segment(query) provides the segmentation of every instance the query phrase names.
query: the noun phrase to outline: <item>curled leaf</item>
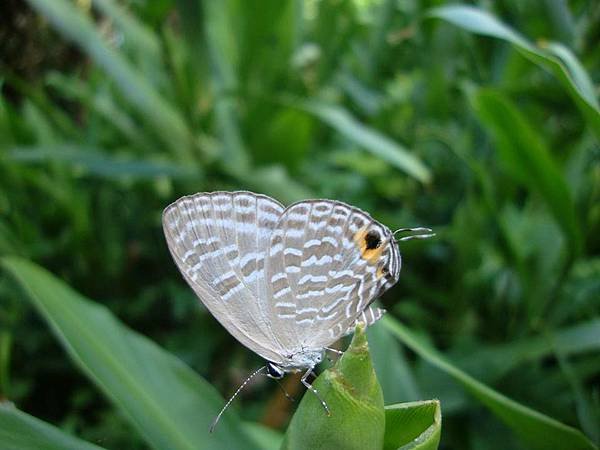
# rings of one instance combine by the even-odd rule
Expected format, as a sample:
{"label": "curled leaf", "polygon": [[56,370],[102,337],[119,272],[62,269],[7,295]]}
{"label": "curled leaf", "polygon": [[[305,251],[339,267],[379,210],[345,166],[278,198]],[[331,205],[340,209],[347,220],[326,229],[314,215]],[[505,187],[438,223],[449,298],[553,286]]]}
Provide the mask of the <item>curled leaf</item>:
{"label": "curled leaf", "polygon": [[385,422],[382,391],[375,374],[369,352],[366,335],[363,327],[357,327],[354,337],[350,346],[332,369],[326,371],[315,381],[313,385],[328,405],[332,415],[328,417],[314,393],[306,392],[289,426],[282,447],[285,450],[324,449],[383,449]]}
{"label": "curled leaf", "polygon": [[438,400],[428,400],[395,404],[385,407],[386,423],[384,450],[418,450],[434,450],[438,448],[441,435],[441,426],[442,420],[440,404]]}

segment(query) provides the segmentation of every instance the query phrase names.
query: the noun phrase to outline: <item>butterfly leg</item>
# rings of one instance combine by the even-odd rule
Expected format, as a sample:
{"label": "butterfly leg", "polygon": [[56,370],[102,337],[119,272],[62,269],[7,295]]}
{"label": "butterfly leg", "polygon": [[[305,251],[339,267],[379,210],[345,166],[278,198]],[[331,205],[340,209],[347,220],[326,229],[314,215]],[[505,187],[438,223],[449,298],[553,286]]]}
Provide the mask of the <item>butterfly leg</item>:
{"label": "butterfly leg", "polygon": [[337,354],[338,355],[342,356],[344,352],[336,349],[335,348],[325,347],[325,350],[327,350]]}
{"label": "butterfly leg", "polygon": [[295,398],[289,395],[289,393],[288,393],[280,382],[279,380],[275,379],[275,380],[283,393],[288,400],[292,402],[295,402]]}
{"label": "butterfly leg", "polygon": [[329,408],[326,403],[319,394],[318,392],[307,380],[307,379],[311,373],[312,374],[313,369],[311,366],[305,373],[302,377],[301,380],[302,384],[308,389],[313,392],[318,399],[322,405],[326,412],[327,416],[331,416],[331,414]]}

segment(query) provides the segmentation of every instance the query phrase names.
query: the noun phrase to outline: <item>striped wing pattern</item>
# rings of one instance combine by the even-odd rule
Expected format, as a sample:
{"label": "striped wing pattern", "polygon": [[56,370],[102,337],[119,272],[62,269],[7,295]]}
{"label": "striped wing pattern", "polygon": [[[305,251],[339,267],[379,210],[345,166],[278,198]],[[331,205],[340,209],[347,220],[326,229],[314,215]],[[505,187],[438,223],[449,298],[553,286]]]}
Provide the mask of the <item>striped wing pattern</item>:
{"label": "striped wing pattern", "polygon": [[371,324],[383,316],[384,310],[370,307],[371,302],[397,281],[400,269],[400,255],[390,230],[359,209],[341,202],[326,200],[309,200],[296,203],[287,208],[271,198],[246,191],[201,193],[181,198],[166,208],[163,214],[163,226],[169,249],[183,276],[207,308],[227,330],[243,344],[266,359],[285,367],[288,356],[309,349],[322,349],[353,330],[357,323]]}
{"label": "striped wing pattern", "polygon": [[[287,208],[282,215],[272,234],[266,268],[266,277],[270,290],[271,303],[269,316],[285,331],[282,346],[292,352],[307,348],[320,348],[330,345],[350,330],[365,312],[364,323],[372,323],[382,316],[380,310],[369,311],[368,307],[373,300],[398,280],[400,260],[398,250],[389,229],[373,219],[365,212],[340,202],[325,200],[310,200],[297,203]],[[370,246],[364,243],[367,235],[374,239]]]}
{"label": "striped wing pattern", "polygon": [[365,309],[352,325],[346,330],[345,335],[351,334],[355,329],[358,324],[362,324],[367,327],[371,325],[377,321],[382,318],[386,311],[381,308],[370,306],[366,309]]}
{"label": "striped wing pattern", "polygon": [[163,226],[169,249],[182,274],[204,304],[226,329],[242,343],[269,361],[282,363],[282,353],[278,338],[273,332],[263,304],[267,298],[267,284],[265,280],[265,260],[272,232],[284,210],[283,206],[271,198],[247,192],[215,192],[198,194],[181,198],[166,208],[163,214]]}

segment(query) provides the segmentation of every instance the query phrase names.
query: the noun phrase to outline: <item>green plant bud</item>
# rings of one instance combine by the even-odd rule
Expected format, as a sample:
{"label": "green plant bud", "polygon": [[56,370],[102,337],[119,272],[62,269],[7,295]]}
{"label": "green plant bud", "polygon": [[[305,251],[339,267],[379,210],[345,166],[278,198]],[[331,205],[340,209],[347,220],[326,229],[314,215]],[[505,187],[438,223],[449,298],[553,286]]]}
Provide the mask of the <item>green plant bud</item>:
{"label": "green plant bud", "polygon": [[379,449],[383,448],[385,424],[385,416],[382,390],[377,380],[370,355],[364,327],[358,326],[352,341],[348,349],[332,368],[320,375],[313,385],[330,409],[331,414],[329,417],[314,393],[307,390],[291,422],[282,445],[283,450],[343,449],[352,450]]}

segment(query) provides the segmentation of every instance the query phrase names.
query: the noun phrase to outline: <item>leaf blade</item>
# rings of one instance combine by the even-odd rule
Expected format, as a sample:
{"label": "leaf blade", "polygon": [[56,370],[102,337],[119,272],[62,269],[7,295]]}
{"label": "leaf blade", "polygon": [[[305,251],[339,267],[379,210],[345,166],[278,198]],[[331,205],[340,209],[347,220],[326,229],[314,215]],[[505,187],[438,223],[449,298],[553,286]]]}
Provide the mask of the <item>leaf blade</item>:
{"label": "leaf blade", "polygon": [[156,130],[157,134],[181,161],[193,161],[190,150],[193,139],[190,132],[178,111],[169,103],[148,83],[147,78],[134,69],[133,65],[118,52],[111,48],[101,37],[91,20],[86,16],[73,4],[65,0],[28,0],[32,7],[49,20],[59,32],[79,46],[84,52],[114,80],[121,93]]}
{"label": "leaf blade", "polygon": [[564,46],[557,54],[556,47],[549,53],[536,46],[506,25],[490,14],[477,8],[460,4],[438,7],[429,11],[428,16],[441,19],[472,33],[489,36],[503,40],[511,44],[528,59],[536,64],[552,72],[567,90],[586,119],[588,124],[594,132],[597,139],[600,139],[600,107],[593,90],[589,88],[592,83],[575,56],[567,50],[569,56],[565,58]]}
{"label": "leaf blade", "polygon": [[34,305],[51,326],[54,332],[75,362],[105,394],[111,400],[116,404],[149,444],[158,449],[197,449],[254,448],[237,422],[232,421],[230,414],[224,416],[216,433],[209,435],[208,428],[214,417],[222,405],[222,400],[214,388],[176,358],[160,349],[156,344],[121,325],[105,308],[84,298],[42,268],[28,261],[13,256],[1,259],[1,264],[21,285]]}
{"label": "leaf blade", "polygon": [[0,404],[0,441],[4,450],[37,450],[42,448],[46,450],[102,450],[102,448],[69,435],[57,428],[26,413],[6,404]]}
{"label": "leaf blade", "polygon": [[561,450],[565,448],[576,450],[592,450],[597,448],[591,441],[578,430],[563,424],[554,419],[519,403],[507,397],[475,379],[448,361],[436,350],[423,343],[415,336],[413,332],[396,320],[389,317],[383,317],[383,322],[390,331],[404,344],[429,363],[452,377],[510,428],[532,449]]}
{"label": "leaf blade", "polygon": [[581,251],[582,243],[582,235],[574,202],[565,178],[542,139],[525,117],[508,98],[495,91],[482,89],[471,95],[473,106],[484,126],[491,132],[502,160],[515,178],[532,190],[538,191],[544,199],[549,210],[569,241],[573,253],[577,254]]}
{"label": "leaf blade", "polygon": [[386,417],[386,431],[384,441],[384,450],[433,450],[437,449],[441,438],[442,418],[440,403],[438,400],[429,400],[395,404],[385,407]]}
{"label": "leaf blade", "polygon": [[432,176],[430,170],[410,151],[388,137],[373,129],[361,123],[343,108],[315,100],[295,101],[287,103],[293,107],[297,107],[317,117],[340,133],[366,150],[423,183],[430,183]]}

